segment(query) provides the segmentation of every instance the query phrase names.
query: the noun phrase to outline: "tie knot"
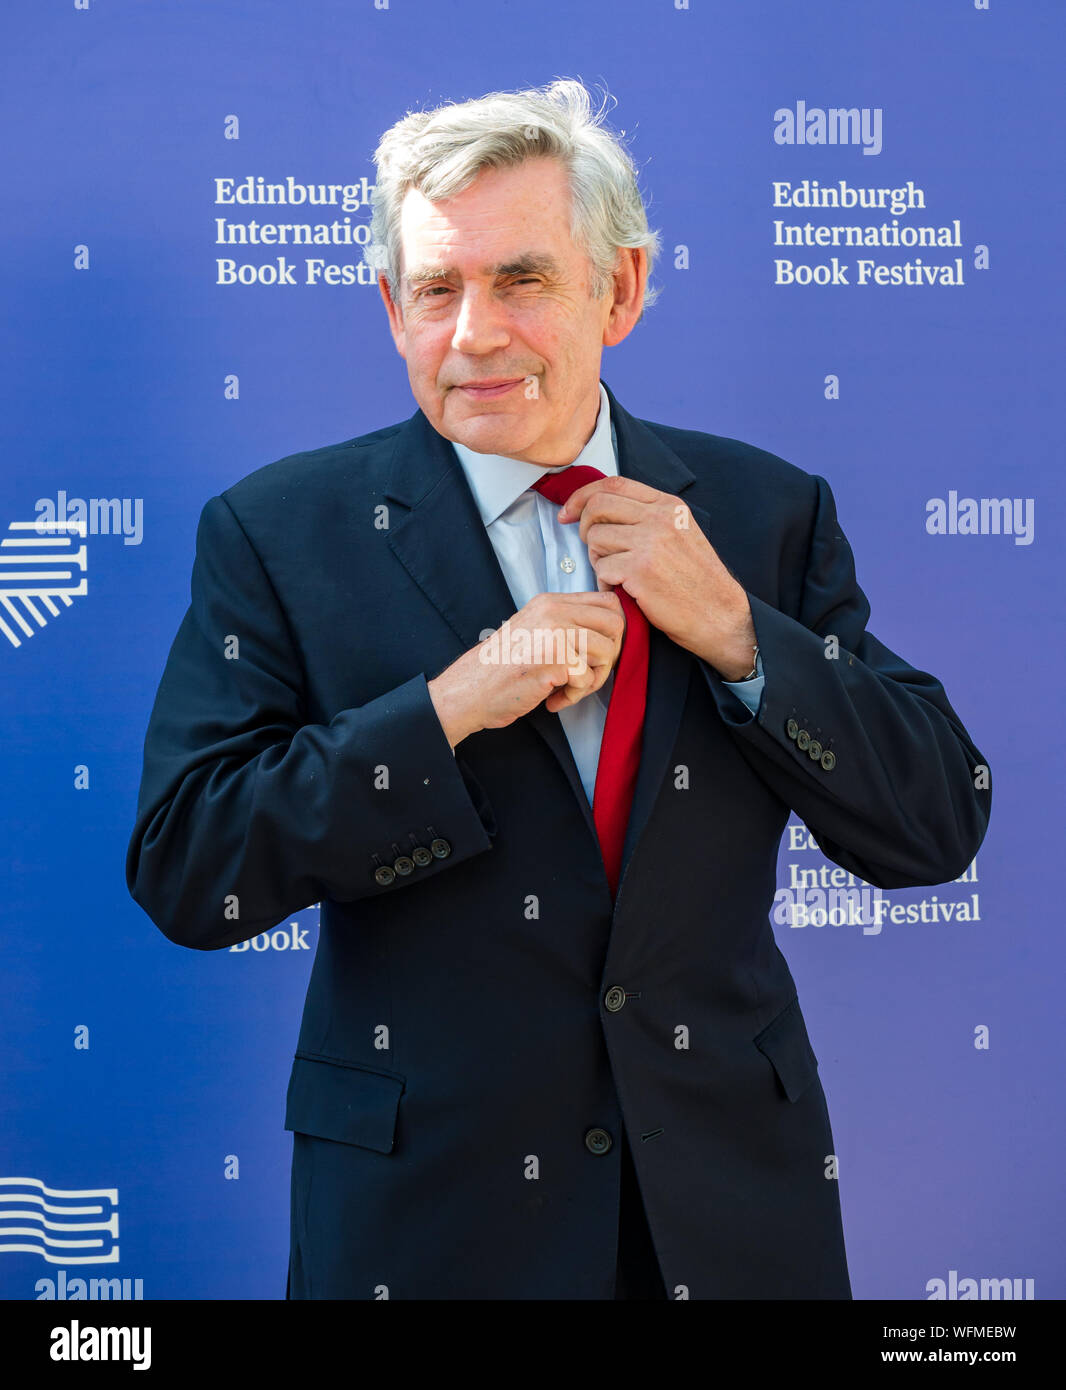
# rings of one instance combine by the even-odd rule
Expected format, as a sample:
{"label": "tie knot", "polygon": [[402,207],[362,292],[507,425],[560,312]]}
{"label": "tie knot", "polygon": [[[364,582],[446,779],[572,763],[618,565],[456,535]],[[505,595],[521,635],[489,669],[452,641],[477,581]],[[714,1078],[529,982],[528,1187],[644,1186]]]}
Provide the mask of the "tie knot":
{"label": "tie knot", "polygon": [[575,491],[588,483],[606,476],[599,470],[587,465],[573,465],[556,473],[547,473],[531,486],[531,490],[536,490],[558,505],[564,504]]}

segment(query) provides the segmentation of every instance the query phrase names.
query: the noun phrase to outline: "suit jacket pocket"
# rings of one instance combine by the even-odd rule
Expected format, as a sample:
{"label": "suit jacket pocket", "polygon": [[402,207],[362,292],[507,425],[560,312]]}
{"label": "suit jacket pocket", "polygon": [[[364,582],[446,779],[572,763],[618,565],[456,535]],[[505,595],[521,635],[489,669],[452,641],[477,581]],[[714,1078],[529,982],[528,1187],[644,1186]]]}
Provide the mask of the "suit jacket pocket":
{"label": "suit jacket pocket", "polygon": [[818,1062],[811,1046],[797,997],[790,1002],[752,1041],[770,1061],[789,1101],[797,1100],[814,1078],[817,1072]]}
{"label": "suit jacket pocket", "polygon": [[390,1154],[394,1146],[398,1106],[406,1081],[398,1074],[365,1068],[361,1064],[297,1053],[291,1073],[287,1095],[285,1129]]}

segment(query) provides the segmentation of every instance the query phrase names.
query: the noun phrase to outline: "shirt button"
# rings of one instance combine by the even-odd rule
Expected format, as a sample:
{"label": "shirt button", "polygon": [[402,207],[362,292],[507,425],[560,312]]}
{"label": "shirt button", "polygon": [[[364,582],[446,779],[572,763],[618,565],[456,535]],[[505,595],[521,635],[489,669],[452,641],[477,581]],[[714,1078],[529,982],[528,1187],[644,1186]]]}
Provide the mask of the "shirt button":
{"label": "shirt button", "polygon": [[832,770],[836,763],[835,755],[830,749],[823,752],[820,761],[821,767],[827,772]]}
{"label": "shirt button", "polygon": [[431,841],[429,848],[433,856],[437,858],[444,858],[449,856],[451,852],[451,845],[445,838],[437,837]]}
{"label": "shirt button", "polygon": [[789,718],[786,724],[786,732],[789,739],[795,741],[798,735],[799,730],[799,726],[797,722],[794,718]]}
{"label": "shirt button", "polygon": [[804,729],[799,729],[796,739],[797,747],[802,751],[807,751],[811,741],[809,733]]}
{"label": "shirt button", "polygon": [[812,760],[816,761],[820,760],[823,750],[821,743],[817,739],[812,739],[808,748],[808,755]]}
{"label": "shirt button", "polygon": [[421,867],[424,867],[432,862],[433,857],[429,850],[424,846],[419,845],[413,848],[411,854],[415,864]]}
{"label": "shirt button", "polygon": [[626,998],[625,991],[620,987],[614,986],[607,989],[604,999],[605,1007],[612,1012],[619,1012],[624,1006]]}
{"label": "shirt button", "polygon": [[376,882],[381,886],[388,886],[395,881],[396,875],[394,871],[391,867],[384,865],[376,869],[374,875]]}
{"label": "shirt button", "polygon": [[573,573],[576,568],[576,563],[570,556],[564,556],[560,562],[560,569],[567,574]]}
{"label": "shirt button", "polygon": [[586,1133],[584,1141],[589,1152],[598,1156],[608,1153],[613,1143],[611,1136],[606,1130],[597,1127],[591,1129]]}
{"label": "shirt button", "polygon": [[392,866],[396,873],[402,876],[405,876],[413,872],[415,865],[414,861],[410,856],[400,855],[394,862]]}

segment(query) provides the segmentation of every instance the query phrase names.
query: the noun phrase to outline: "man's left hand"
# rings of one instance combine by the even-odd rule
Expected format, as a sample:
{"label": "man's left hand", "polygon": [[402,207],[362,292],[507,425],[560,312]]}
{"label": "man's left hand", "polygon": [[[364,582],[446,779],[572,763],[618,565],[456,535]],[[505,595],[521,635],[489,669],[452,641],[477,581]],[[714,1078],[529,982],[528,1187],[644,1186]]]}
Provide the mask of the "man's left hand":
{"label": "man's left hand", "polygon": [[648,621],[676,643],[711,664],[728,681],[743,680],[752,669],[755,632],[746,591],[731,575],[681,499],[624,476],[610,476],[578,487],[558,513],[563,523],[580,520],[580,535],[587,548],[601,591],[620,585],[637,603]]}

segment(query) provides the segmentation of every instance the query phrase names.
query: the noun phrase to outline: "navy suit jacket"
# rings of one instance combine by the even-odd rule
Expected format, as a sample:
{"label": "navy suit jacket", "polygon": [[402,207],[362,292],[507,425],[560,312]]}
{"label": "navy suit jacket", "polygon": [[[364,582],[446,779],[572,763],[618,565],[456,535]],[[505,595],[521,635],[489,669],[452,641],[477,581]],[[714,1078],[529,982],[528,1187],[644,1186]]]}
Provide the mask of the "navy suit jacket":
{"label": "navy suit jacket", "polygon": [[270,464],[208,501],[199,522],[190,607],[175,638],[151,716],[127,872],[130,893],[171,941],[202,950],[224,949],[321,902],[321,929],[288,1088],[286,1125],[293,1133],[289,1298],[602,1299],[614,1296],[623,1123],[669,1298],[850,1298],[826,1099],[793,980],[770,923],[780,835],[794,810],[832,861],[883,888],[942,883],[962,874],[983,840],[990,804],[979,753],[934,676],[913,669],[865,630],[869,612],[827,482],[747,443],[634,419],[608,390],[622,473],[681,498],[750,599],[767,684],[754,717],[712,669],[653,628],[644,744],[617,901],[611,902],[590,808],[560,722],[541,707],[506,729],[481,731],[450,750],[426,684],[515,608],[454,450],[419,411],[404,423]]}

